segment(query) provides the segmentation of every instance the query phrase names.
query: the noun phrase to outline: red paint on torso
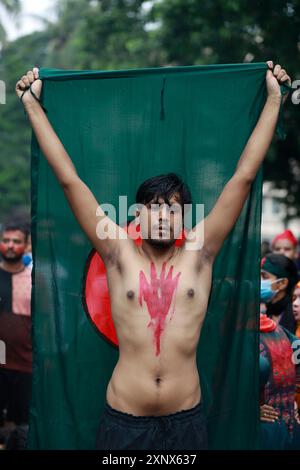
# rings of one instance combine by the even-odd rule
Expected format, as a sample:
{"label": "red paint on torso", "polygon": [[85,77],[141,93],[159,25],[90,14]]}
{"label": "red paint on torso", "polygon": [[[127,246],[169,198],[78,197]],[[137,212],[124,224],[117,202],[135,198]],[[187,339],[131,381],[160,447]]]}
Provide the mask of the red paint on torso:
{"label": "red paint on torso", "polygon": [[[151,320],[147,326],[152,328],[153,332],[156,349],[156,355],[160,355],[160,339],[165,327],[166,318],[171,306],[172,300],[177,287],[178,281],[181,273],[178,273],[172,280],[173,269],[173,265],[170,268],[166,276],[166,263],[163,263],[162,269],[159,277],[158,278],[154,263],[151,261],[150,276],[150,284],[148,281],[143,271],[140,271],[139,281],[140,279],[139,302],[141,306],[143,299],[146,303]],[[170,318],[171,319],[175,310],[175,305],[173,305]]]}

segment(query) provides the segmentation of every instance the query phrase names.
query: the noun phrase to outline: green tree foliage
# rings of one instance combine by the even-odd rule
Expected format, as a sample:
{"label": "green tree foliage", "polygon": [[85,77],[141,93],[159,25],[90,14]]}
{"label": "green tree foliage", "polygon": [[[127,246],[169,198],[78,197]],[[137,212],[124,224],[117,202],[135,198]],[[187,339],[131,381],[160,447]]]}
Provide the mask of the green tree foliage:
{"label": "green tree foliage", "polygon": [[[134,0],[60,0],[56,5],[56,20],[51,23],[45,20],[45,30],[19,39],[3,46],[0,67],[0,72],[7,84],[7,104],[0,107],[0,219],[14,206],[29,205],[29,143],[30,133],[26,119],[14,93],[15,79],[34,65],[68,69],[115,69],[156,66],[225,63],[272,60],[283,65],[293,78],[300,78],[299,64],[300,60],[300,0],[289,1],[225,0],[156,0],[152,1]],[[289,193],[287,201],[292,211],[295,206],[300,214],[300,175],[299,160],[300,138],[299,132],[300,108],[289,101],[285,108],[286,141],[275,140],[264,165],[265,179],[274,181],[278,187],[288,188]],[[6,0],[6,4],[19,3]]]}
{"label": "green tree foliage", "polygon": [[20,11],[20,0],[1,0],[0,3],[0,5],[4,8],[10,13],[15,13]]}
{"label": "green tree foliage", "polygon": [[59,18],[53,29],[53,35],[56,39],[54,50],[58,55],[58,59],[61,66],[84,69],[107,69],[137,67],[144,66],[149,64],[148,54],[151,54],[151,44],[149,36],[145,30],[146,16],[142,10],[143,0],[121,0],[117,1],[105,0],[101,1],[73,0],[65,0],[59,3]]}
{"label": "green tree foliage", "polygon": [[0,69],[1,73],[0,78],[5,81],[6,89],[6,104],[0,105],[0,221],[7,217],[13,208],[17,206],[29,208],[30,202],[30,137],[31,133],[26,116],[15,94],[15,84],[18,78],[32,66],[34,66],[33,57],[42,59],[44,53],[41,42],[36,40],[42,36],[39,34],[33,34],[17,40],[9,44],[2,52],[2,57]]}
{"label": "green tree foliage", "polygon": [[[0,8],[4,9],[6,12],[14,16],[18,15],[20,11],[20,0],[0,0]],[[6,31],[5,26],[0,20],[0,43],[1,43],[5,42],[6,38]]]}
{"label": "green tree foliage", "polygon": [[[205,0],[170,0],[154,3],[150,14],[153,21],[159,22],[161,26],[157,31],[157,41],[161,49],[165,51],[167,63],[184,65],[191,64],[233,63],[248,61],[263,62],[270,59],[286,68],[293,79],[300,79],[300,1],[266,0],[219,0],[215,1]],[[291,100],[286,104],[284,114],[287,137],[286,141],[275,140],[264,164],[264,178],[275,182],[276,187],[288,189],[287,201],[288,206],[287,219],[294,214],[294,208],[300,215],[300,105],[294,105]]]}

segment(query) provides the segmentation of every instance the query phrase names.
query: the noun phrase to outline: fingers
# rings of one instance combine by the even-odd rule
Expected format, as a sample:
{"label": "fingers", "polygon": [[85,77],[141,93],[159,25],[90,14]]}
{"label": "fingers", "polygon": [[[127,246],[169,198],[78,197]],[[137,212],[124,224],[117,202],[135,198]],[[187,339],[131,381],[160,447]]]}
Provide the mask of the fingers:
{"label": "fingers", "polygon": [[39,69],[36,67],[35,67],[31,70],[30,70],[24,75],[21,78],[16,84],[16,91],[25,91],[30,87],[33,82],[39,78]]}
{"label": "fingers", "polygon": [[260,409],[261,420],[267,422],[273,422],[273,423],[278,420],[279,416],[279,413],[272,407],[268,405],[263,405]]}
{"label": "fingers", "polygon": [[37,79],[39,78],[39,69],[36,67],[34,67],[33,70],[34,78]]}
{"label": "fingers", "polygon": [[281,69],[281,66],[278,64],[276,64],[273,70],[273,73],[276,78],[277,78],[278,75]]}
{"label": "fingers", "polygon": [[276,421],[274,419],[264,418],[266,417],[261,417],[261,421],[264,422],[270,423],[274,423]]}
{"label": "fingers", "polygon": [[27,72],[27,79],[28,79],[30,84],[33,83],[34,79],[35,81],[33,70],[32,72],[31,70]]}
{"label": "fingers", "polygon": [[275,411],[273,407],[269,405],[266,404],[261,407],[262,410],[271,411]]}
{"label": "fingers", "polygon": [[29,70],[26,75],[23,76],[22,79],[28,86],[35,81],[38,77],[38,68],[34,68],[33,70]]}
{"label": "fingers", "polygon": [[290,85],[291,81],[291,80],[285,69],[281,68],[282,67],[278,64],[277,63],[273,71],[274,76],[278,79],[277,80],[281,82],[282,83],[286,81],[288,81]]}
{"label": "fingers", "polygon": [[291,81],[290,77],[287,74],[285,69],[281,69],[278,74],[277,76],[277,80],[281,82],[282,83],[287,81],[290,85]]}
{"label": "fingers", "polygon": [[16,88],[21,90],[25,90],[27,88],[23,81],[21,80],[19,80],[16,85]]}
{"label": "fingers", "polygon": [[272,419],[278,419],[279,417],[278,413],[274,411],[272,412],[267,412],[265,413],[265,417]]}
{"label": "fingers", "polygon": [[[269,60],[266,62],[269,68],[269,69],[267,72],[267,74],[270,70],[272,74],[276,77],[278,82],[281,83],[288,83],[290,86],[291,84],[291,79],[289,75],[287,73],[285,69],[281,68],[281,66],[280,64],[276,64],[275,67],[273,61]],[[273,69],[272,72],[270,69]]]}
{"label": "fingers", "polygon": [[283,69],[281,68],[277,75],[277,80],[281,80],[284,75],[286,75],[286,73],[285,69]]}
{"label": "fingers", "polygon": [[21,78],[21,79],[27,88],[28,87],[30,86],[29,77],[28,79],[27,75],[23,75]]}
{"label": "fingers", "polygon": [[262,411],[264,411],[268,413],[273,413],[277,415],[279,415],[279,414],[272,406],[268,405],[264,405],[261,407]]}

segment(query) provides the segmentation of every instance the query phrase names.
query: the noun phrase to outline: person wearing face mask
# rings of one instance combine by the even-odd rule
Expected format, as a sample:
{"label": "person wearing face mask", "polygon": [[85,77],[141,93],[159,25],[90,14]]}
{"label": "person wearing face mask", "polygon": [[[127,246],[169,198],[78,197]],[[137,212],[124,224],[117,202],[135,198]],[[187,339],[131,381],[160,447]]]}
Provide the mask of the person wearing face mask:
{"label": "person wearing face mask", "polygon": [[294,335],[296,331],[296,322],[293,314],[292,305],[292,297],[294,288],[298,281],[298,277],[296,265],[292,260],[281,254],[271,253],[261,260],[261,301],[266,304],[266,315],[276,323],[287,329]]}
{"label": "person wearing face mask", "polygon": [[297,406],[295,408],[296,380],[300,365],[296,365],[293,357],[295,336],[279,325],[265,314],[260,314],[260,356],[259,360],[260,382],[260,393],[261,449],[268,450],[277,450],[300,449],[300,441],[299,420]]}
{"label": "person wearing face mask", "polygon": [[294,335],[295,329],[295,322],[292,310],[292,299],[294,287],[297,282],[297,271],[293,262],[283,255],[269,254],[262,260],[261,269],[261,312],[265,311],[267,314],[260,314],[260,358],[259,362],[260,374],[260,408],[261,430],[261,449],[275,450],[300,449],[299,416],[296,401],[297,382],[300,366],[293,361],[294,346],[297,339]]}

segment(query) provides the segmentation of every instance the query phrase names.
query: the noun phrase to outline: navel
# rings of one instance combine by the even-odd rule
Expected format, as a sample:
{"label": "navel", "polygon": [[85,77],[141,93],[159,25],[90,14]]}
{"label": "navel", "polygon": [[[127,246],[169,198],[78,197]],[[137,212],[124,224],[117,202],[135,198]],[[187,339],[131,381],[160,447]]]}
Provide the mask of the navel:
{"label": "navel", "polygon": [[160,377],[156,377],[155,380],[156,385],[160,385],[161,382],[161,378]]}

